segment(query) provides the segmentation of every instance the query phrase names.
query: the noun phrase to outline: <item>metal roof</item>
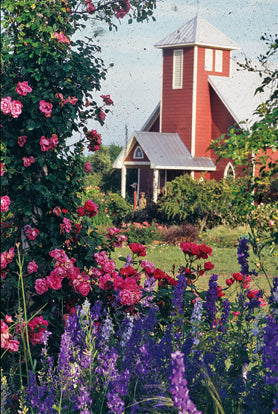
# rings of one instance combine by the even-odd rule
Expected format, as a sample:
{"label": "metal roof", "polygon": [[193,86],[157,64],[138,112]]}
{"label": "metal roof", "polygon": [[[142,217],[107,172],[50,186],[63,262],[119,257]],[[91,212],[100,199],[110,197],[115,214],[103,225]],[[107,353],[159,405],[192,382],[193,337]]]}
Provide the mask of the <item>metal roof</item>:
{"label": "metal roof", "polygon": [[215,47],[230,50],[239,49],[238,45],[212,25],[203,18],[198,15],[157,43],[156,42],[155,47],[160,48],[175,47],[194,45]]}
{"label": "metal roof", "polygon": [[241,69],[235,61],[231,61],[231,72],[230,77],[213,76],[209,76],[209,82],[212,87],[233,117],[237,123],[248,120],[246,127],[250,124],[252,124],[258,119],[254,112],[259,105],[268,99],[273,91],[270,86],[265,88],[264,92],[255,94],[256,89],[261,85],[262,79],[260,76],[259,72],[254,71],[254,72]]}
{"label": "metal roof", "polygon": [[[136,140],[150,161],[150,167],[158,169],[170,169],[211,171],[215,171],[216,167],[212,160],[210,158],[202,157],[192,157],[190,153],[182,141],[177,133],[167,133],[135,131],[132,137],[128,143],[127,148],[123,150],[113,164],[113,168],[121,168],[124,163],[124,160],[132,146],[133,146]],[[136,166],[136,160],[134,160],[134,166]],[[138,161],[138,166],[141,164]]]}

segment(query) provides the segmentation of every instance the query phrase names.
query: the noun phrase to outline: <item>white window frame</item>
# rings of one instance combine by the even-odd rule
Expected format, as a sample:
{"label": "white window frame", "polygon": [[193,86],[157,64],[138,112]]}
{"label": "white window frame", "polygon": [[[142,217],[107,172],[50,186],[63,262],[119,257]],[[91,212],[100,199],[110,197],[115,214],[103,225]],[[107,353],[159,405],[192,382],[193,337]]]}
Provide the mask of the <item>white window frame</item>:
{"label": "white window frame", "polygon": [[172,89],[182,89],[183,85],[183,49],[177,49],[173,50],[173,65],[172,84]]}
{"label": "white window frame", "polygon": [[[229,176],[233,176],[235,179],[235,171],[234,167],[230,161],[226,166],[224,172],[224,179],[225,179]],[[230,169],[232,170],[233,174],[231,175],[229,174],[228,176],[228,173]]]}
{"label": "white window frame", "polygon": [[[140,145],[137,145],[137,146],[134,151],[133,155],[133,159],[142,159],[144,158],[144,154],[142,149]],[[141,156],[136,156],[136,153],[138,149],[141,151]]]}
{"label": "white window frame", "polygon": [[213,50],[211,49],[205,49],[205,71],[212,71],[213,69]]}
{"label": "white window frame", "polygon": [[221,50],[215,50],[215,72],[222,72],[223,70],[223,51]]}

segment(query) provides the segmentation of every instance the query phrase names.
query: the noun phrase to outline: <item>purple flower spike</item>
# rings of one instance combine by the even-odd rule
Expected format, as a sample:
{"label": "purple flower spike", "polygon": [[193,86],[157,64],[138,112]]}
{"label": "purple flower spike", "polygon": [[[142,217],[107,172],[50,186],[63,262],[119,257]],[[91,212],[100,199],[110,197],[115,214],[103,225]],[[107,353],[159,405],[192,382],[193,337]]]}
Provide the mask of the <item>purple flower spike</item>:
{"label": "purple flower spike", "polygon": [[202,414],[201,411],[197,410],[195,404],[191,401],[187,384],[187,381],[184,376],[185,369],[183,360],[184,356],[178,349],[177,351],[171,354],[172,359],[171,363],[172,369],[172,374],[170,375],[170,379],[171,383],[170,390],[174,404],[179,410],[179,414]]}

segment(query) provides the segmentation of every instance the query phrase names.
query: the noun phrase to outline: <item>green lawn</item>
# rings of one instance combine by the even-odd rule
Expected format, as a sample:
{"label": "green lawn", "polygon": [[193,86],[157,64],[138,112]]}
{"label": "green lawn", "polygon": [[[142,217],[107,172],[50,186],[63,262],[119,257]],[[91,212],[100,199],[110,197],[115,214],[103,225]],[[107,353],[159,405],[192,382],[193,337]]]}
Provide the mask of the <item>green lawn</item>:
{"label": "green lawn", "polygon": [[[200,277],[196,285],[201,289],[206,289],[208,285],[208,280],[212,273],[215,273],[219,275],[219,284],[224,287],[226,278],[231,277],[234,272],[240,272],[240,267],[237,262],[237,247],[213,247],[213,255],[209,260],[216,266],[213,270]],[[149,246],[147,248],[147,254],[145,259],[154,263],[155,267],[158,267],[172,276],[173,272],[176,275],[180,266],[184,264],[184,257],[183,253],[179,247],[170,245],[162,244],[163,245]],[[122,248],[118,248],[111,256],[115,260],[117,268],[122,267],[124,263],[118,258],[125,257],[130,253],[130,249],[127,246]],[[267,293],[269,292],[269,286],[265,277],[263,274],[260,274],[252,283],[251,288],[256,289],[260,288]],[[268,256],[267,265],[269,269],[268,275],[272,277],[277,275],[277,270],[275,273],[275,264],[272,258]],[[255,268],[255,258],[250,252],[249,264],[251,269]],[[228,290],[233,291],[234,287]]]}

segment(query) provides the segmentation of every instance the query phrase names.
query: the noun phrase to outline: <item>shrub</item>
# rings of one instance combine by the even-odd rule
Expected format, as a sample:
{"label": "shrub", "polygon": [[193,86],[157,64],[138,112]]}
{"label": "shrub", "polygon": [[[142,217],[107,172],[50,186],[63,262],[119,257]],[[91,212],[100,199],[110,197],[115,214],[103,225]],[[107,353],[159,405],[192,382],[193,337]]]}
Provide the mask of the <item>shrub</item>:
{"label": "shrub", "polygon": [[118,224],[122,221],[122,219],[127,213],[132,211],[132,205],[126,201],[123,197],[116,193],[110,193],[108,196],[108,211],[112,219],[113,223],[117,225]]}
{"label": "shrub", "polygon": [[167,228],[160,224],[154,222],[150,224],[147,222],[140,223],[135,222],[131,223],[122,223],[122,232],[126,235],[128,239],[128,243],[133,243],[150,244],[155,241],[164,241],[167,233]]}
{"label": "shrub", "polygon": [[198,232],[197,228],[193,225],[188,223],[184,223],[180,225],[173,225],[168,227],[166,231],[165,237],[165,241],[170,244],[177,245],[178,245],[183,242],[196,242],[198,239]]}
{"label": "shrub", "polygon": [[199,227],[201,231],[206,228],[210,228],[219,224],[227,224],[236,225],[246,221],[246,215],[251,211],[251,203],[245,179],[235,180],[224,180],[217,182],[214,180],[194,180],[188,175],[183,175],[175,179],[167,184],[167,192],[158,199],[158,211],[167,218],[168,224],[180,224],[186,220],[186,221]]}

